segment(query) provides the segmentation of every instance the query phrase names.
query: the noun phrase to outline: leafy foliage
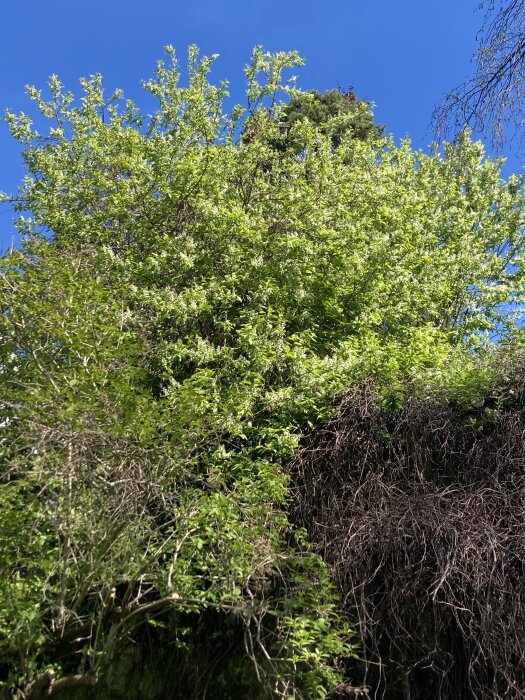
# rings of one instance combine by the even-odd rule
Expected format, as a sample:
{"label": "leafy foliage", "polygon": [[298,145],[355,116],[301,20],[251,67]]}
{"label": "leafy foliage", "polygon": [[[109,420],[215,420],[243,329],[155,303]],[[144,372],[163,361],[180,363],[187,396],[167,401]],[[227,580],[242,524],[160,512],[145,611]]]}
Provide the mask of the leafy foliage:
{"label": "leafy foliage", "polygon": [[[281,91],[300,97],[282,81],[282,71],[301,63],[296,54],[254,52],[247,75],[249,110],[222,111],[227,88],[207,82],[211,61],[190,48],[185,86],[172,48],[144,86],[159,104],[150,118],[118,92],[106,99],[99,75],[83,81],[80,103],[52,76],[49,100],[33,87],[28,92],[51,127],[41,135],[26,115],[7,115],[13,136],[23,145],[28,174],[14,200],[25,244],[2,259],[0,283],[0,453],[2,516],[0,555],[3,567],[0,654],[11,684],[36,699],[40,688],[103,678],[109,658],[125,637],[156,616],[216,610],[244,621],[247,654],[268,697],[324,697],[341,682],[336,659],[354,653],[324,565],[288,519],[288,465],[304,430],[330,415],[332,398],[365,376],[376,376],[385,403],[398,405],[405,375],[441,383],[466,381],[492,335],[513,343],[523,302],[523,197],[518,179],[500,180],[499,163],[483,159],[483,149],[466,137],[428,156],[380,138],[358,139],[350,128],[335,130],[310,119],[293,119],[285,136],[300,143],[302,150],[274,148],[283,137]],[[239,137],[248,121],[257,126],[250,139]],[[354,116],[336,115],[335,126]],[[50,664],[60,679],[45,674]]]}

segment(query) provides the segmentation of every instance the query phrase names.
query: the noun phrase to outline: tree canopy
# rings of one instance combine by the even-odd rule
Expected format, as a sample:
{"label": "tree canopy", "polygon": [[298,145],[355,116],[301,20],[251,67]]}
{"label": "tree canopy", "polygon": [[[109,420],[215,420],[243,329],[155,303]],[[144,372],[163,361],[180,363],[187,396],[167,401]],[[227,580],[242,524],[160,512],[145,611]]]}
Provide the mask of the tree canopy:
{"label": "tree canopy", "polygon": [[294,143],[290,131],[296,122],[305,120],[330,134],[333,147],[340,145],[343,134],[348,131],[354,138],[367,141],[382,135],[383,127],[376,125],[373,116],[370,106],[366,101],[358,99],[351,87],[346,92],[333,89],[322,94],[317,91],[313,91],[301,93],[297,92],[292,95],[290,101],[284,105],[279,119],[279,123],[286,136],[283,143],[279,143],[281,148],[292,147],[301,150],[302,143]]}
{"label": "tree canopy", "polygon": [[33,87],[28,92],[50,127],[40,132],[26,114],[7,116],[12,134],[22,144],[28,173],[14,199],[24,244],[0,261],[0,568],[0,658],[4,687],[22,689],[31,700],[103,679],[115,648],[145,627],[169,623],[180,646],[187,618],[210,609],[239,622],[263,697],[323,698],[342,683],[338,660],[355,653],[355,640],[337,613],[337,599],[326,567],[288,515],[288,469],[302,435],[330,415],[334,398],[365,377],[374,377],[385,407],[399,405],[405,378],[454,387],[465,396],[484,356],[491,354],[495,337],[504,345],[516,344],[523,307],[524,198],[519,178],[501,179],[499,162],[484,158],[482,146],[465,134],[453,145],[425,154],[381,136],[365,103],[357,103],[364,131],[356,131],[356,110],[297,111],[301,101],[320,108],[349,96],[307,97],[282,80],[282,72],[301,63],[296,53],[268,54],[257,48],[246,71],[248,107],[223,111],[227,88],[207,81],[213,58],[203,58],[191,47],[185,85],[172,48],[144,86],[159,106],[149,117],[118,91],[107,98],[99,75],[84,80],[79,101],[52,76],[47,97]]}

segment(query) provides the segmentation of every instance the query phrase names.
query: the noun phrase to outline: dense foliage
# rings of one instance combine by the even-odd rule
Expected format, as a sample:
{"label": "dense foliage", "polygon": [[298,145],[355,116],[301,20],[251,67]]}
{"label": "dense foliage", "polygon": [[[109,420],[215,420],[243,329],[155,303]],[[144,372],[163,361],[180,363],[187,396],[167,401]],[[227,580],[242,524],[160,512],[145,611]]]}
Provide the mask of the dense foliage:
{"label": "dense foliage", "polygon": [[492,336],[512,344],[523,301],[523,196],[518,179],[500,180],[499,163],[484,159],[481,146],[464,137],[427,156],[372,133],[369,139],[353,133],[354,112],[339,111],[320,126],[306,117],[286,124],[286,95],[297,101],[301,93],[282,83],[282,71],[300,63],[297,54],[266,54],[257,48],[246,71],[248,107],[224,114],[225,87],[207,82],[212,59],[200,59],[191,48],[185,87],[172,50],[144,86],[159,106],[148,118],[118,92],[105,98],[99,75],[83,81],[80,103],[52,76],[49,100],[28,89],[50,129],[40,134],[27,115],[7,115],[12,134],[23,145],[28,174],[14,200],[25,244],[1,259],[0,374],[0,664],[5,688],[23,688],[27,700],[104,680],[114,650],[146,626],[169,625],[178,648],[189,616],[212,610],[240,623],[262,697],[320,698],[341,685],[340,660],[354,653],[354,641],[339,618],[327,568],[307,542],[304,532],[290,525],[287,465],[294,456],[302,433],[329,415],[333,398],[364,377],[375,376],[384,406],[398,406],[406,376],[468,391]]}
{"label": "dense foliage", "polygon": [[[321,94],[317,91],[293,94],[290,100],[283,108],[279,120],[280,127],[286,137],[277,142],[276,146],[284,150],[295,147],[298,151],[304,146],[294,133],[292,128],[295,123],[306,120],[322,132],[326,130],[330,135],[333,148],[338,147],[345,132],[350,132],[352,137],[366,141],[378,138],[383,134],[383,128],[375,124],[372,112],[369,105],[366,101],[358,99],[352,88],[345,92],[333,89]],[[337,117],[342,117],[338,125]]]}

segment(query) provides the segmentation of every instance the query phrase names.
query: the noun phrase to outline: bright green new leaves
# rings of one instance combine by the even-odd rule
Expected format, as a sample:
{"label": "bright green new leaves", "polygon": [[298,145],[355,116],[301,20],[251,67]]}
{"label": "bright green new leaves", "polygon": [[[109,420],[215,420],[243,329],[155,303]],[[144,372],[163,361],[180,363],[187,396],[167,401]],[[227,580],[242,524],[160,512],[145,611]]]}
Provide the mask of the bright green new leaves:
{"label": "bright green new leaves", "polygon": [[[466,373],[492,336],[513,342],[523,305],[523,197],[518,179],[500,180],[499,164],[483,159],[482,149],[466,136],[429,156],[377,137],[357,139],[336,114],[323,126],[299,117],[286,126],[279,98],[283,70],[300,64],[297,54],[268,55],[257,49],[247,70],[249,109],[224,113],[225,86],[212,86],[207,77],[212,61],[190,50],[187,84],[183,86],[172,49],[145,87],[158,102],[157,112],[147,118],[117,92],[106,100],[98,75],[84,82],[80,104],[53,77],[49,102],[32,88],[29,93],[50,123],[49,134],[39,135],[26,116],[7,115],[13,135],[23,144],[28,173],[16,200],[26,241],[24,251],[4,258],[0,280],[1,494],[6,536],[0,539],[0,556],[6,572],[0,617],[0,635],[12,626],[26,657],[51,663],[61,634],[92,624],[81,651],[83,669],[103,674],[104,660],[133,625],[151,611],[220,609],[243,618],[261,676],[280,697],[322,697],[338,680],[330,660],[350,651],[342,641],[326,571],[286,520],[286,464],[294,454],[302,432],[328,415],[332,400],[352,382],[374,375],[388,400],[395,401],[402,378],[431,378],[442,383]],[[28,681],[35,668],[19,668]]]}

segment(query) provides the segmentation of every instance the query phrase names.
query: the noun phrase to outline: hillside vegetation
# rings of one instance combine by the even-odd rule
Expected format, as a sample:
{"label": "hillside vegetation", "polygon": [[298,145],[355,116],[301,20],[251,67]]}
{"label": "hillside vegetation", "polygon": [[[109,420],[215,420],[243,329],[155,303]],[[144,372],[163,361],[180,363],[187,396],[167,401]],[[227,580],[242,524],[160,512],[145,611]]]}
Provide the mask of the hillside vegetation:
{"label": "hillside vegetation", "polygon": [[[84,80],[78,100],[52,76],[47,94],[29,88],[39,116],[7,115],[11,132],[22,146],[28,173],[14,199],[23,245],[0,260],[0,694],[33,700],[56,695],[73,698],[317,698],[352,695],[361,681],[350,660],[367,649],[354,608],[341,606],[338,574],[307,519],[298,516],[293,468],[301,440],[332,417],[338,399],[367,379],[381,410],[392,416],[402,407],[408,382],[417,397],[434,390],[467,409],[495,384],[500,355],[511,365],[521,352],[519,323],[523,309],[524,197],[519,178],[501,179],[500,169],[467,134],[427,155],[386,137],[374,124],[370,106],[353,95],[302,93],[283,80],[283,72],[302,63],[295,53],[268,54],[257,48],[246,70],[247,106],[226,111],[227,86],[208,82],[212,61],[191,48],[184,72],[170,47],[145,88],[158,107],[148,116],[119,92],[105,96],[100,75]],[[348,460],[349,485],[357,494],[362,476]],[[126,670],[126,658],[144,670],[137,676]]]}

